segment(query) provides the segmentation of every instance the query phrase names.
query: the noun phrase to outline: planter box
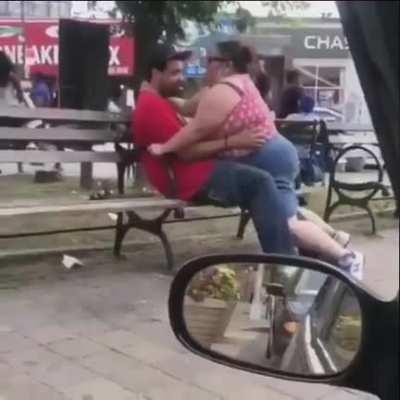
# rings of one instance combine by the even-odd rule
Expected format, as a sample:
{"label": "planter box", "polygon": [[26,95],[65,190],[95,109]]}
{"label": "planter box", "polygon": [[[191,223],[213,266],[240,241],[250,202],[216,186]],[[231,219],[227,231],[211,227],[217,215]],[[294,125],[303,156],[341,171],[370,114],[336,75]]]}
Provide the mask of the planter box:
{"label": "planter box", "polygon": [[186,325],[189,332],[194,339],[203,345],[208,347],[212,344],[222,339],[229,324],[235,308],[236,306],[236,302],[228,303],[221,300],[210,299],[200,302],[196,302],[190,298],[186,297],[184,309]]}

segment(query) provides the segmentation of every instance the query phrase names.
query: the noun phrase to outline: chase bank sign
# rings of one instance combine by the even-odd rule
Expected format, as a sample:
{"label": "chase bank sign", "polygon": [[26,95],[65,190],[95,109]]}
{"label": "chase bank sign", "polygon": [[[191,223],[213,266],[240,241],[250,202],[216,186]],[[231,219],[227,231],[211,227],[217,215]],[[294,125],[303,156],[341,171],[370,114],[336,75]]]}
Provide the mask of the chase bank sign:
{"label": "chase bank sign", "polygon": [[311,30],[300,30],[292,31],[291,35],[292,37],[292,47],[295,57],[302,58],[348,58],[350,54],[347,40],[342,31],[338,29],[323,29],[317,30],[315,29]]}
{"label": "chase bank sign", "polygon": [[349,50],[347,39],[338,35],[331,36],[329,35],[308,35],[304,37],[304,48],[310,50]]}

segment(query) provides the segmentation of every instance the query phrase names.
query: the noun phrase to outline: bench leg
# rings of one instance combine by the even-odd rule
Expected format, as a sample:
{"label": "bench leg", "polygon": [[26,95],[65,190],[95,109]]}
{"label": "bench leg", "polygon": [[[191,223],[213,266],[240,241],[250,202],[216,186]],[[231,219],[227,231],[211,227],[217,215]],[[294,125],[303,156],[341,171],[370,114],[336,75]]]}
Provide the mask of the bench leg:
{"label": "bench leg", "polygon": [[123,224],[123,213],[118,213],[118,217],[116,226],[116,230],[114,248],[114,256],[116,257],[120,257],[121,255],[121,250],[123,241],[129,229],[129,226]]}
{"label": "bench leg", "polygon": [[324,218],[323,218],[327,223],[329,220],[330,216],[332,212],[332,211],[329,210],[334,206],[331,206],[332,199],[333,193],[332,183],[330,181],[329,184],[328,191],[325,209],[324,214]]}
{"label": "bench leg", "polygon": [[244,237],[245,231],[248,224],[250,220],[250,215],[248,211],[246,211],[242,210],[240,217],[238,229],[237,234],[237,238],[239,239],[243,239]]}
{"label": "bench leg", "polygon": [[374,214],[368,205],[367,205],[363,207],[362,207],[368,214],[369,217],[371,221],[372,233],[372,235],[376,235],[376,220]]}
{"label": "bench leg", "polygon": [[122,163],[117,163],[117,169],[118,179],[117,183],[118,187],[118,193],[119,195],[123,195],[125,193],[124,186],[124,180],[125,176],[126,164]]}
{"label": "bench leg", "polygon": [[137,213],[130,211],[126,213],[129,219],[129,220],[125,225],[123,222],[123,213],[119,213],[118,215],[114,248],[114,255],[118,258],[121,254],[121,249],[123,240],[127,232],[132,228],[138,229],[153,234],[159,238],[163,246],[167,261],[167,267],[171,272],[175,267],[173,251],[167,236],[165,232],[163,231],[162,226],[165,220],[166,220],[173,210],[165,210],[159,217],[150,220],[141,218]]}
{"label": "bench leg", "polygon": [[171,245],[166,234],[163,230],[161,230],[158,235],[160,239],[164,249],[167,261],[167,268],[169,271],[173,271],[175,267],[175,262],[173,253]]}
{"label": "bench leg", "polygon": [[333,212],[342,204],[338,201],[336,202],[330,206],[327,206],[327,207],[324,214],[324,221],[328,223],[330,219],[330,218],[333,213]]}

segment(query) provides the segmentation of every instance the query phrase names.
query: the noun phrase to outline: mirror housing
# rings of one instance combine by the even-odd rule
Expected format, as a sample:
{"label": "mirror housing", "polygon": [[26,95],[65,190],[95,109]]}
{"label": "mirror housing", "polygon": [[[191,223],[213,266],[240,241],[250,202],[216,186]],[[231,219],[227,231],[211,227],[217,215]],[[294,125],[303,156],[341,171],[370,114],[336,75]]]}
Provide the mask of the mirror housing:
{"label": "mirror housing", "polygon": [[[169,314],[171,326],[178,340],[190,351],[209,360],[230,367],[277,378],[297,381],[323,383],[367,391],[371,393],[378,393],[376,378],[373,371],[376,364],[376,352],[383,352],[388,351],[387,344],[382,339],[382,329],[388,328],[388,318],[380,318],[387,314],[388,308],[398,310],[397,306],[380,299],[361,283],[334,266],[312,259],[301,257],[259,254],[233,254],[228,255],[212,255],[195,259],[183,265],[172,283],[169,300]],[[343,370],[335,374],[307,376],[285,371],[278,371],[272,368],[256,365],[242,360],[234,359],[204,346],[194,339],[188,330],[184,314],[184,299],[191,281],[196,274],[212,266],[233,263],[288,265],[322,273],[335,278],[352,290],[360,306],[362,325],[360,348],[352,362]],[[268,293],[276,296],[285,297],[284,289],[282,285],[271,284],[266,287]],[[365,377],[370,375],[370,379]]]}

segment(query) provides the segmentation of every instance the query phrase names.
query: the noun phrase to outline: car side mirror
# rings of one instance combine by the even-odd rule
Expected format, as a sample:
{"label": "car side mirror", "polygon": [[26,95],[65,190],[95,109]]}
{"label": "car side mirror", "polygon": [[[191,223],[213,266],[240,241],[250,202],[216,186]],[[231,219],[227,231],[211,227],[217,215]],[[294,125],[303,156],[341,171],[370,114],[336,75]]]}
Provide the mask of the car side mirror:
{"label": "car side mirror", "polygon": [[203,257],[189,262],[180,269],[172,284],[169,301],[169,313],[171,326],[178,340],[191,351],[210,360],[232,367],[256,373],[288,379],[312,382],[338,383],[338,378],[346,376],[346,386],[352,386],[349,379],[362,364],[368,360],[368,353],[364,348],[373,335],[372,325],[377,322],[370,318],[371,310],[376,311],[385,304],[373,296],[367,289],[340,270],[326,263],[306,258],[258,254],[243,255],[218,255]]}

